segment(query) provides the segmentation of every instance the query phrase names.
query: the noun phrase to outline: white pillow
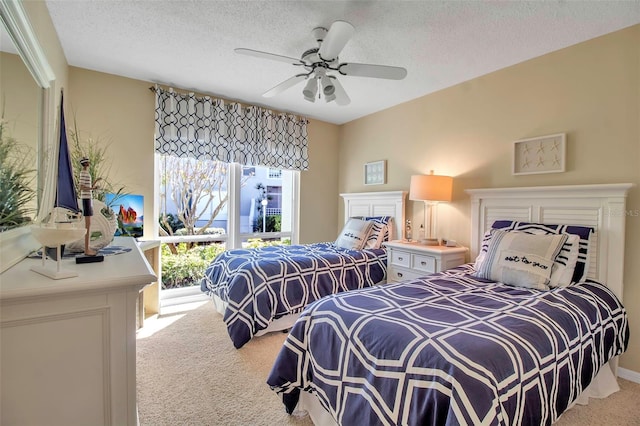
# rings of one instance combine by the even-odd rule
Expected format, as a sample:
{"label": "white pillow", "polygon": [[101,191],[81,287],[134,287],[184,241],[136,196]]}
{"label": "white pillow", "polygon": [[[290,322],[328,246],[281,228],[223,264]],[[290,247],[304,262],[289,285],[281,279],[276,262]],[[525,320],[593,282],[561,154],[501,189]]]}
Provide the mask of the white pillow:
{"label": "white pillow", "polygon": [[372,222],[354,218],[350,218],[345,225],[335,242],[335,245],[348,249],[352,249],[359,250],[363,248],[372,226]]}
{"label": "white pillow", "polygon": [[498,230],[492,230],[492,236],[484,260],[476,274],[480,278],[489,279],[511,285],[544,290],[548,289],[553,265],[556,258],[568,238],[567,234],[543,235],[537,235],[520,232],[510,232]]}
{"label": "white pillow", "polygon": [[[580,236],[573,234],[567,234],[567,240],[562,247],[560,252],[554,261],[549,283],[549,287],[556,287],[567,286],[571,284],[578,258],[579,252]],[[476,259],[474,267],[477,271],[482,267],[492,235],[493,228],[484,234],[482,242],[481,250]],[[550,235],[546,232],[532,229],[522,231],[506,229],[500,229],[506,232],[522,232],[537,235]]]}
{"label": "white pillow", "polygon": [[[593,227],[577,225],[546,224],[531,222],[525,222],[506,220],[496,220],[493,224],[491,228],[512,231],[519,231],[531,233],[550,234],[567,234],[579,236],[578,255],[574,269],[573,276],[571,282],[574,283],[584,281],[589,271],[589,266],[590,254],[594,250],[591,246],[594,240],[593,236],[596,231]],[[481,262],[488,245],[487,234],[486,233],[482,245],[481,252],[478,256]]]}

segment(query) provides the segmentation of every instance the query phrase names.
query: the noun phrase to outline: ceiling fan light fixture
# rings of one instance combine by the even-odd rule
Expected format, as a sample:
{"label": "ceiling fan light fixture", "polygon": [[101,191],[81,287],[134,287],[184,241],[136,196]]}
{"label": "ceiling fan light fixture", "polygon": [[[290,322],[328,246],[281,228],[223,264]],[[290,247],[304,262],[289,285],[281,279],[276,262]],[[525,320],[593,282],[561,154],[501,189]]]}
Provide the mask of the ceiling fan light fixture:
{"label": "ceiling fan light fixture", "polygon": [[337,98],[336,97],[335,93],[333,93],[329,95],[325,95],[325,101],[328,103],[333,101]]}
{"label": "ceiling fan light fixture", "polygon": [[323,93],[325,96],[329,96],[333,95],[335,91],[335,87],[329,77],[325,75],[324,74],[321,78],[321,84],[323,89]]}
{"label": "ceiling fan light fixture", "polygon": [[318,88],[318,84],[316,79],[314,75],[308,79],[308,80],[303,91],[303,95],[306,101],[315,102],[315,98]]}

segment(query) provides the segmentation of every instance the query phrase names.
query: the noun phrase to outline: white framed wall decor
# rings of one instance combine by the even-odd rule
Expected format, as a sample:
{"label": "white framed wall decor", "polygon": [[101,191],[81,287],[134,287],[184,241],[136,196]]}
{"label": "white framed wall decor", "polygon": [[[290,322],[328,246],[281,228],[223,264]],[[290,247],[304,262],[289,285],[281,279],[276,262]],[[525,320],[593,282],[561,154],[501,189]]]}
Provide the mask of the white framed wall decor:
{"label": "white framed wall decor", "polygon": [[386,160],[381,160],[379,161],[371,162],[364,164],[364,185],[371,185],[386,184]]}
{"label": "white framed wall decor", "polygon": [[518,175],[549,173],[557,173],[565,171],[566,140],[566,133],[563,133],[550,135],[514,141],[512,168],[512,175]]}

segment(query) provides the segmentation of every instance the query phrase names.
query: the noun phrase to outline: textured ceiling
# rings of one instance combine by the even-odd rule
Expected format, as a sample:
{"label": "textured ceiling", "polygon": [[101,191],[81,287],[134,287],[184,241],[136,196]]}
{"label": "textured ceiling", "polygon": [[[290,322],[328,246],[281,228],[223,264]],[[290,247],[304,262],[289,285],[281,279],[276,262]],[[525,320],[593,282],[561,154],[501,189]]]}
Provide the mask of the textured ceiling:
{"label": "textured ceiling", "polygon": [[[640,1],[234,1],[167,1],[46,0],[49,11],[70,65],[162,84],[295,113],[329,122],[340,124],[482,75],[640,22]],[[301,83],[273,98],[263,98],[261,94],[298,72],[299,68],[289,64],[235,54],[233,48],[242,47],[298,58],[304,50],[317,46],[310,32],[317,26],[329,27],[334,20],[346,20],[355,26],[355,33],[340,55],[340,61],[402,66],[408,70],[408,76],[400,81],[344,76],[339,79],[351,99],[351,105],[341,106],[321,100],[311,104],[303,99]]]}

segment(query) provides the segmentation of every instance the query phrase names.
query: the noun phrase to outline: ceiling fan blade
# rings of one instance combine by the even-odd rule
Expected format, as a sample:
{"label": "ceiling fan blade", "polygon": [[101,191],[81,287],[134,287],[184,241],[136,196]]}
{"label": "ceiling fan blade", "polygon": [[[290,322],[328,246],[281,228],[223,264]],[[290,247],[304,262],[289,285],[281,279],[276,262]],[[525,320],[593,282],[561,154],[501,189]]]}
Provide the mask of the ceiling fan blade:
{"label": "ceiling fan blade", "polygon": [[288,79],[280,83],[263,94],[262,96],[267,98],[272,97],[282,92],[307,78],[307,74],[299,74]]}
{"label": "ceiling fan blade", "polygon": [[274,54],[250,49],[242,48],[233,49],[236,53],[256,57],[266,59],[274,60],[291,64],[295,65],[302,64],[302,61],[298,59],[281,55]]}
{"label": "ceiling fan blade", "polygon": [[318,53],[323,60],[330,61],[336,59],[346,44],[351,38],[355,32],[355,28],[349,23],[345,21],[335,21],[331,26],[323,41],[322,42]]}
{"label": "ceiling fan blade", "polygon": [[337,105],[344,106],[350,104],[350,99],[343,87],[337,78],[332,78],[332,82],[335,88],[334,94],[335,96],[335,101]]}
{"label": "ceiling fan blade", "polygon": [[396,80],[400,80],[405,78],[407,74],[407,70],[405,68],[399,67],[379,65],[352,63],[343,63],[339,65],[339,72],[346,75],[351,76],[378,78]]}

